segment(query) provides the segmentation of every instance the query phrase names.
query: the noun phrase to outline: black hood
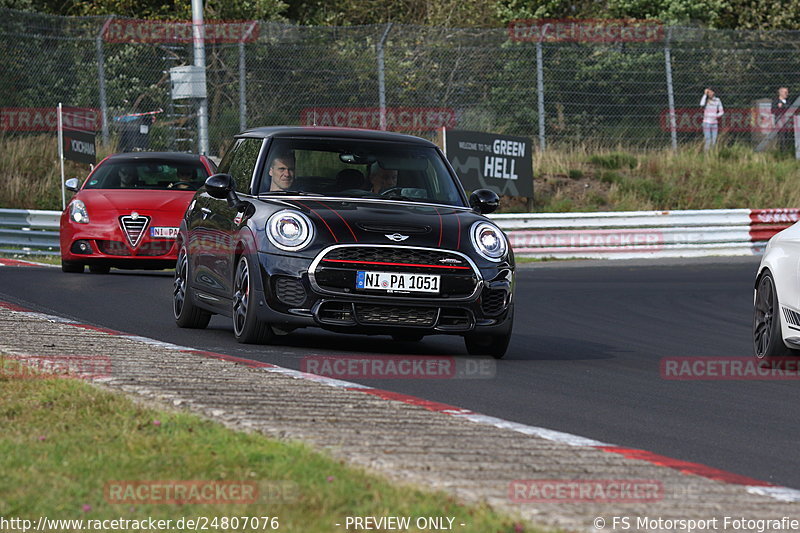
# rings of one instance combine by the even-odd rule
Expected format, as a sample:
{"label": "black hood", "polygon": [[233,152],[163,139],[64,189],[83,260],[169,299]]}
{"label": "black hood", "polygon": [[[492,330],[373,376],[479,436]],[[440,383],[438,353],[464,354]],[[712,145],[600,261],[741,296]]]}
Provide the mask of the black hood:
{"label": "black hood", "polygon": [[442,205],[420,204],[401,202],[315,198],[261,200],[299,210],[308,216],[315,224],[318,238],[329,239],[331,243],[344,244],[364,243],[375,244],[392,244],[449,249],[467,251],[471,249],[469,229],[474,222],[485,218],[468,209]]}

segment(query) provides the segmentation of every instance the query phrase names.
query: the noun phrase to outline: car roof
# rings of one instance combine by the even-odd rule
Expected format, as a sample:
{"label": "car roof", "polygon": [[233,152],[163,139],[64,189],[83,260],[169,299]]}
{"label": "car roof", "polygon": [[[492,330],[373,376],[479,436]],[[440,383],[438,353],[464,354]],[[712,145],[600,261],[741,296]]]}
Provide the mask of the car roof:
{"label": "car roof", "polygon": [[110,155],[106,160],[110,162],[136,162],[159,161],[168,161],[180,164],[197,163],[200,161],[200,156],[196,154],[177,152],[124,152]]}
{"label": "car roof", "polygon": [[414,144],[422,146],[436,147],[434,143],[416,136],[398,133],[365,129],[306,126],[272,126],[249,129],[236,136],[239,137],[270,138],[268,137],[287,138],[307,137],[320,138],[364,140],[398,142]]}

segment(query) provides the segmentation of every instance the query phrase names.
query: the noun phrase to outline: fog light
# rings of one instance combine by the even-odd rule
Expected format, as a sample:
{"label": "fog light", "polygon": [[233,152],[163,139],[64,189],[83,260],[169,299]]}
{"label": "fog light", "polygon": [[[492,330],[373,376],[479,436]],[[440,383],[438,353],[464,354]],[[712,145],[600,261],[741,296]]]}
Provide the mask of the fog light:
{"label": "fog light", "polygon": [[87,240],[79,240],[75,241],[71,247],[71,252],[75,254],[79,254],[86,255],[92,254],[92,248],[90,242]]}

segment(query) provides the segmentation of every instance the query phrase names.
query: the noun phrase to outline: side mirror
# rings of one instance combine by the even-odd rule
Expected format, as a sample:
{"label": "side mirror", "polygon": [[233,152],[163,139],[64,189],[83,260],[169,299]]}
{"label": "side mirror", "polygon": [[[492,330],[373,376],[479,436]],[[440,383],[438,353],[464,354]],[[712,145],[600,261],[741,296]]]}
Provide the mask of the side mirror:
{"label": "side mirror", "polygon": [[235,189],[235,182],[231,175],[227,174],[214,174],[206,179],[205,186],[209,194],[216,199],[226,199],[229,206],[234,208],[241,212],[245,211],[248,202],[242,202],[237,195]]}
{"label": "side mirror", "polygon": [[207,178],[205,182],[205,186],[208,193],[211,196],[218,199],[224,199],[228,197],[229,193],[234,192],[235,194],[235,183],[231,175],[227,174],[214,174]]}
{"label": "side mirror", "polygon": [[469,201],[471,208],[482,214],[488,214],[493,212],[498,208],[500,200],[498,195],[494,192],[488,189],[481,189],[474,191],[470,196]]}
{"label": "side mirror", "polygon": [[66,179],[65,185],[64,183],[66,189],[73,192],[78,192],[78,191],[80,187],[80,181],[76,178],[72,178],[67,180]]}

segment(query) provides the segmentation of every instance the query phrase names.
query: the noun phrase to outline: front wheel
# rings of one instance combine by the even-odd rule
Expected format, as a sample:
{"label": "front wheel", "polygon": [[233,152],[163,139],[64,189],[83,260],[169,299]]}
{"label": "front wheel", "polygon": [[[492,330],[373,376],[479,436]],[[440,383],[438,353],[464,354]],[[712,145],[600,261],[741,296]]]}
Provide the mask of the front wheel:
{"label": "front wheel", "polygon": [[175,272],[173,296],[173,312],[177,325],[182,328],[202,329],[207,327],[212,314],[199,308],[193,303],[191,295],[191,289],[189,283],[189,262],[186,248],[182,246],[178,259]]}
{"label": "front wheel", "polygon": [[84,270],[84,265],[79,262],[61,260],[61,265],[62,271],[66,273],[82,273]]}
{"label": "front wheel", "polygon": [[110,267],[103,265],[89,265],[89,272],[93,274],[108,274],[110,271]]}
{"label": "front wheel", "polygon": [[765,364],[775,362],[777,358],[787,356],[792,353],[783,342],[778,299],[773,276],[770,271],[766,271],[760,279],[757,286],[754,307],[753,330],[754,355],[760,362]]}
{"label": "front wheel", "polygon": [[249,344],[264,344],[272,340],[274,333],[270,325],[259,321],[256,316],[255,303],[251,283],[251,270],[248,258],[244,255],[238,260],[234,284],[233,307],[232,311],[234,331],[234,336],[238,342]]}
{"label": "front wheel", "polygon": [[484,334],[467,334],[464,338],[466,348],[469,355],[478,356],[491,356],[497,359],[503,358],[507,350],[512,335],[514,311],[513,306],[509,309],[508,326],[507,331],[502,333]]}

